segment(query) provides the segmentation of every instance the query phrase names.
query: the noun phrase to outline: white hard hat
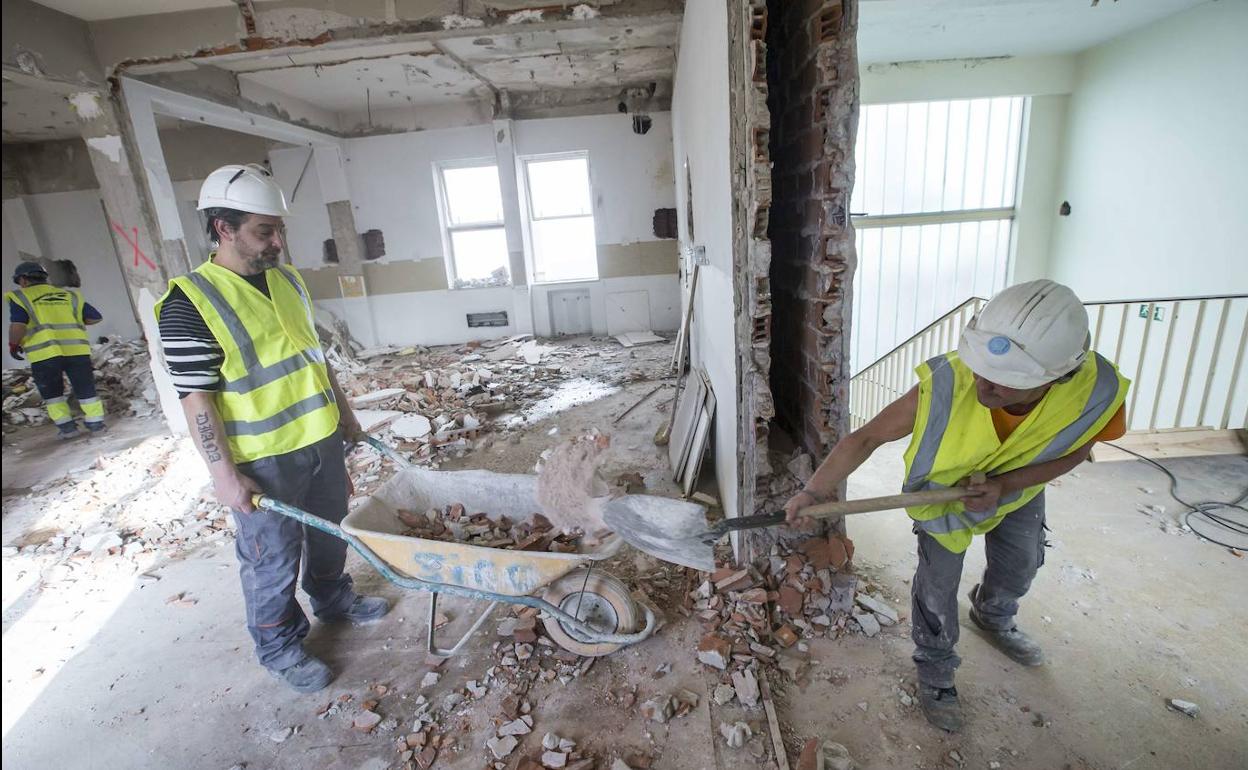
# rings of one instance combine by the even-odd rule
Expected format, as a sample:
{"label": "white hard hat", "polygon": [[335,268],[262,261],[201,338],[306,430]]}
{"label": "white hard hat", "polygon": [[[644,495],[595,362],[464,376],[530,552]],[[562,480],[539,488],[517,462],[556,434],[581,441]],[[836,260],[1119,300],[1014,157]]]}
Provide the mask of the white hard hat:
{"label": "white hard hat", "polygon": [[233,164],[221,167],[211,173],[201,187],[197,209],[226,208],[256,214],[274,216],[289,216],[285,195],[268,170],[258,164]]}
{"label": "white hard hat", "polygon": [[1042,279],[1008,287],[992,298],[963,331],[958,348],[959,357],[976,374],[998,385],[1020,389],[1035,388],[1057,380],[1078,368],[1086,357],[1090,346],[1089,323],[1084,305],[1070,288],[1049,280]]}

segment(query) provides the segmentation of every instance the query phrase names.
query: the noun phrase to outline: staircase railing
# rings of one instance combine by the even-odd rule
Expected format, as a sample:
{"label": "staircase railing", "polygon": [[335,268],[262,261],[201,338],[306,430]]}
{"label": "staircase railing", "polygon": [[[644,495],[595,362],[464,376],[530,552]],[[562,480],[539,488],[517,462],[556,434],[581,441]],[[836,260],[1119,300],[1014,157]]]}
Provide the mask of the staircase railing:
{"label": "staircase railing", "polygon": [[[1248,421],[1248,294],[1087,302],[1093,349],[1113,362],[1133,382],[1127,401],[1127,421],[1130,430],[1155,430],[1173,428],[1244,428]],[[968,299],[854,376],[850,388],[851,428],[858,429],[918,382],[913,368],[925,359],[956,348],[961,331],[986,300],[977,297]]]}

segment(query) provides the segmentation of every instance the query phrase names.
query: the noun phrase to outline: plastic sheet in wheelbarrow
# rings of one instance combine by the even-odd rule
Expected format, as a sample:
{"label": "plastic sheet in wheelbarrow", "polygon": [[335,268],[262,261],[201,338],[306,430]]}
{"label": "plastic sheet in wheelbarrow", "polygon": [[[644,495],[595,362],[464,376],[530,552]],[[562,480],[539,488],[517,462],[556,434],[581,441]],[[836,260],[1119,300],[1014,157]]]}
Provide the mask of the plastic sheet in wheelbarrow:
{"label": "plastic sheet in wheelbarrow", "polygon": [[495,519],[504,515],[515,521],[526,520],[541,509],[536,499],[536,476],[516,474],[500,474],[482,470],[438,471],[415,468],[400,471],[380,487],[342,522],[342,528],[360,539],[380,557],[405,575],[426,581],[449,584],[511,596],[528,596],[585,562],[606,559],[618,551],[623,541],[613,534],[592,550],[569,554],[488,548],[459,542],[446,542],[400,535],[404,527],[395,514],[400,509],[422,513],[432,508],[442,508],[453,503],[462,503],[469,513],[483,512]]}

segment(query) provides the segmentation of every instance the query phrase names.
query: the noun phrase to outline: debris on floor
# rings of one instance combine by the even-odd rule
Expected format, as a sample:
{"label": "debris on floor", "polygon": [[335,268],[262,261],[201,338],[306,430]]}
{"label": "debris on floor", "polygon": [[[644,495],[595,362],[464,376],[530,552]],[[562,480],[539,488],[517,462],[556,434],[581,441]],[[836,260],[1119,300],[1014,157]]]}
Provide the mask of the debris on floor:
{"label": "debris on floor", "polygon": [[1200,710],[1198,705],[1192,702],[1179,699],[1171,698],[1166,701],[1168,708],[1177,711],[1190,717],[1195,718],[1199,715]]}
{"label": "debris on floor", "polygon": [[[104,403],[107,415],[149,417],[157,412],[159,402],[146,345],[142,340],[111,339],[93,346],[92,355],[97,393]],[[28,367],[14,368],[3,371],[3,422],[10,425],[42,425],[48,422],[42,401],[35,386]],[[66,395],[72,394],[72,389],[67,386]]]}

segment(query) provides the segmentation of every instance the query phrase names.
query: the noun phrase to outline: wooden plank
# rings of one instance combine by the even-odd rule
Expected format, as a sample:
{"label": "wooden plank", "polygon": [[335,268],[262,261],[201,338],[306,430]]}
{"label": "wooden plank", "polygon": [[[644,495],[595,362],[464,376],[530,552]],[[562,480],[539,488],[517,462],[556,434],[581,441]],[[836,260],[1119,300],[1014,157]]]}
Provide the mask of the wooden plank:
{"label": "wooden plank", "polygon": [[[1112,443],[1153,459],[1223,455],[1248,455],[1248,430],[1220,430],[1196,428],[1129,432]],[[1097,443],[1092,452],[1092,461],[1097,462],[1132,460],[1138,459],[1106,443]]]}

